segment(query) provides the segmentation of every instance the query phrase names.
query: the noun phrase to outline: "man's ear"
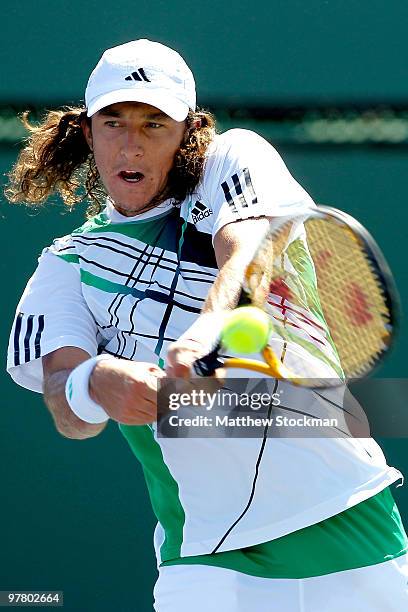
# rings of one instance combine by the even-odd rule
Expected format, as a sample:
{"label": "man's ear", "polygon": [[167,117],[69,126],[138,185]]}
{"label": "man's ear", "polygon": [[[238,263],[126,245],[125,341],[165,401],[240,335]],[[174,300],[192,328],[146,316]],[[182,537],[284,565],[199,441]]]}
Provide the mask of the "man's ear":
{"label": "man's ear", "polygon": [[84,119],[81,122],[81,126],[84,136],[89,147],[92,152],[93,149],[93,144],[92,133],[91,124],[90,120]]}
{"label": "man's ear", "polygon": [[186,125],[183,142],[187,142],[190,136],[194,131],[195,130],[200,128],[202,124],[202,122],[200,118],[198,118],[193,121],[190,125]]}

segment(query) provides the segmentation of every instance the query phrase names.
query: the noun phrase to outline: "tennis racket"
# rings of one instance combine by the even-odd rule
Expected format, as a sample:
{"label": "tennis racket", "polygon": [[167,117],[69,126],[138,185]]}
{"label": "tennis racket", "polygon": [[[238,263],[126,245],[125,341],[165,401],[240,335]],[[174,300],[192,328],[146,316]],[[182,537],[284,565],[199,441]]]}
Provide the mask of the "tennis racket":
{"label": "tennis racket", "polygon": [[308,387],[328,387],[340,385],[351,379],[364,377],[372,371],[388,351],[394,339],[399,315],[399,299],[390,270],[379,248],[370,234],[361,224],[348,214],[327,206],[318,206],[300,214],[273,220],[268,231],[247,268],[239,306],[250,305],[261,309],[268,314],[270,325],[269,337],[260,353],[261,359],[248,359],[243,356],[222,358],[223,347],[220,342],[212,352],[195,363],[194,370],[201,376],[212,375],[218,367],[246,369]]}

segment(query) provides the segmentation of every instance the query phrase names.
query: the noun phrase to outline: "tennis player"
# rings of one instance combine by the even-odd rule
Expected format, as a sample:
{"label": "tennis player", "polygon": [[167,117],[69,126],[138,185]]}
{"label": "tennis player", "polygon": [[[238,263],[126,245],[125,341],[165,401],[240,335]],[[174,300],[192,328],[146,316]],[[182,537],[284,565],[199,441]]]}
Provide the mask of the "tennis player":
{"label": "tennis player", "polygon": [[[158,612],[222,611],[228,612],[401,612],[408,607],[407,540],[390,487],[402,478],[399,471],[387,465],[381,450],[373,440],[347,437],[315,438],[166,438],[157,436],[156,397],[157,381],[167,375],[188,377],[194,359],[207,353],[209,342],[208,314],[237,305],[244,267],[270,219],[311,206],[311,198],[290,174],[275,149],[255,133],[238,129],[216,135],[214,119],[208,112],[197,110],[194,77],[179,53],[154,41],[139,40],[106,50],[88,80],[84,107],[48,113],[42,124],[34,128],[11,173],[7,194],[10,200],[39,204],[58,191],[69,207],[86,195],[93,200],[86,223],[44,248],[17,308],[8,351],[8,372],[18,384],[42,394],[58,431],[68,438],[85,439],[102,433],[109,418],[116,422],[142,466],[158,525],[154,537],[159,571],[154,604]],[[313,392],[274,381],[275,390],[285,393],[285,407],[306,415],[314,399]]]}

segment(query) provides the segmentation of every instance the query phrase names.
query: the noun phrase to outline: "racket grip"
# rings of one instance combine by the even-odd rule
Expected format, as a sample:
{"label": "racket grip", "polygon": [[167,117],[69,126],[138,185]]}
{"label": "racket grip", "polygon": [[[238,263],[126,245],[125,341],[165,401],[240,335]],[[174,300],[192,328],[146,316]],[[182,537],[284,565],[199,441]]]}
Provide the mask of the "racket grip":
{"label": "racket grip", "polygon": [[196,374],[202,377],[212,376],[216,370],[224,366],[224,361],[219,355],[220,344],[218,344],[210,353],[201,358],[197,360],[193,363],[193,368]]}

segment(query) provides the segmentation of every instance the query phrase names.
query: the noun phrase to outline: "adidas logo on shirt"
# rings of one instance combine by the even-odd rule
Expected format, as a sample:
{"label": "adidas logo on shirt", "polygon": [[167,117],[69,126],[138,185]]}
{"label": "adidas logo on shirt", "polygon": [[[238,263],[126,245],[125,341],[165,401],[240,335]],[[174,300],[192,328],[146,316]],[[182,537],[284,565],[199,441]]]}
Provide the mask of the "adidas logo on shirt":
{"label": "adidas logo on shirt", "polygon": [[197,200],[191,212],[192,220],[194,224],[196,224],[203,219],[208,217],[213,214],[213,211],[205,206],[205,205],[198,201]]}

